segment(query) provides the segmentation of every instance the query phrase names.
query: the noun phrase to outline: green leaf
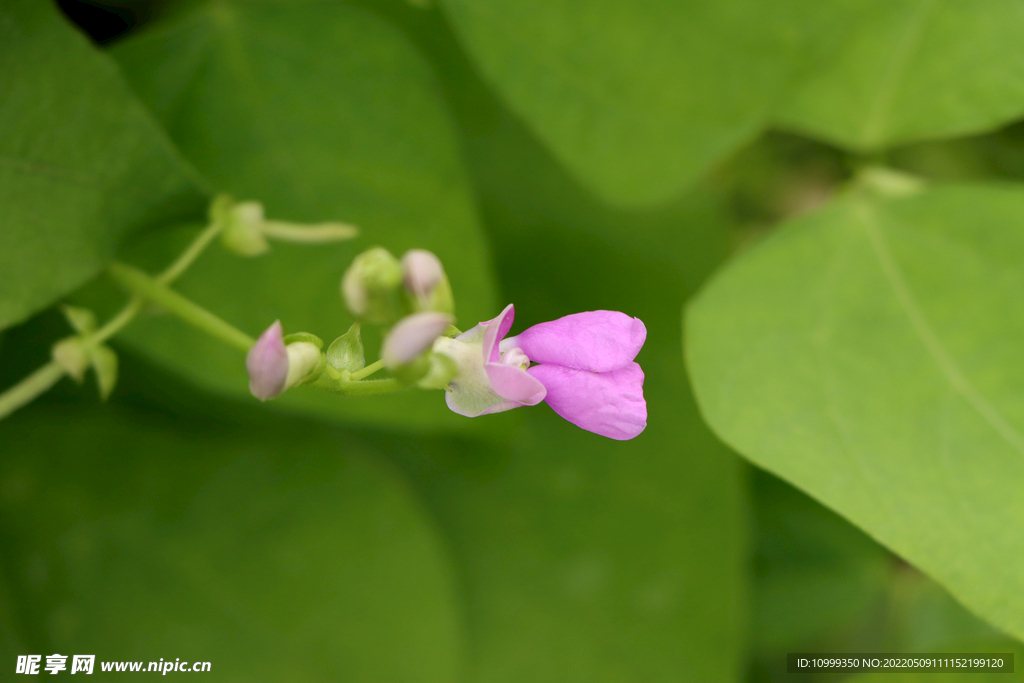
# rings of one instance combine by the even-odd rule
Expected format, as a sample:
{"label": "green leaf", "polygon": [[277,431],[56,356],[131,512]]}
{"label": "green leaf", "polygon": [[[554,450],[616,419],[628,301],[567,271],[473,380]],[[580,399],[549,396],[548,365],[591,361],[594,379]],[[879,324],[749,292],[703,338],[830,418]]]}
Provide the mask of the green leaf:
{"label": "green leaf", "polygon": [[91,360],[91,366],[95,373],[100,397],[103,401],[107,400],[117,383],[118,371],[118,356],[109,346],[100,344],[90,350]]}
{"label": "green leaf", "polygon": [[[741,593],[743,556],[741,502],[737,462],[703,427],[692,403],[672,398],[670,384],[681,372],[645,386],[652,410],[651,426],[632,442],[616,442],[579,430],[542,406],[518,414],[514,429],[489,442],[410,444],[390,449],[411,473],[446,532],[464,583],[472,666],[469,681],[595,683],[639,680],[705,683],[732,683],[740,678]],[[663,366],[647,364],[649,378]]]}
{"label": "green leaf", "polygon": [[62,19],[53,3],[34,0],[7,0],[0,17],[0,204],[0,329],[18,322],[83,284],[108,262],[122,237],[134,229],[202,209],[202,200],[196,188],[196,176],[182,161],[160,129],[129,92],[112,60],[94,50],[87,40]]}
{"label": "green leaf", "polygon": [[616,204],[637,205],[661,202],[676,196],[708,166],[758,134],[773,101],[788,84],[801,41],[786,13],[805,14],[814,6],[801,0],[783,3],[737,0],[650,3],[616,0],[582,3],[566,0],[440,0],[455,29],[484,76],[569,169],[591,189]]}
{"label": "green leaf", "polygon": [[1024,366],[1019,362],[1024,316],[1020,293],[1024,283],[1024,191],[1014,187],[980,186],[939,186],[903,198],[881,198],[859,189],[837,200],[820,212],[792,222],[726,267],[688,309],[687,358],[701,410],[716,433],[745,456],[821,500],[938,581],[969,608],[1017,638],[1024,631],[1024,556],[1018,538],[1024,515],[1024,437]]}
{"label": "green leaf", "polygon": [[[254,336],[280,317],[286,333],[302,330],[333,340],[352,324],[338,293],[342,274],[356,254],[377,243],[399,254],[412,247],[430,248],[443,260],[458,301],[459,313],[466,327],[497,314],[487,247],[476,223],[472,199],[450,120],[428,66],[398,31],[365,11],[335,3],[307,3],[300,6],[217,1],[120,45],[115,52],[133,86],[160,117],[183,152],[219,190],[265,203],[268,218],[316,222],[339,219],[360,226],[360,238],[343,244],[299,245],[275,242],[270,253],[257,259],[239,259],[216,245],[181,279],[179,291]],[[168,318],[151,317],[133,324],[123,336],[131,346],[199,385],[241,398],[248,394],[243,357]],[[328,417],[380,424],[426,427],[467,426],[467,421],[449,412],[440,393],[430,397],[417,392],[352,401],[307,388],[298,388],[274,402],[277,407]],[[156,269],[171,260],[187,238],[186,231],[143,241],[124,258]],[[374,352],[372,336],[363,331]]]}
{"label": "green leaf", "polygon": [[818,28],[806,34],[817,42],[809,73],[802,77],[795,94],[783,101],[779,114],[780,123],[856,150],[871,150],[915,140],[963,135],[992,129],[1024,114],[1024,56],[1018,48],[1024,25],[1024,8],[1011,0],[982,0],[966,3],[919,0],[912,2],[888,2],[884,0],[848,0],[828,3],[829,10],[820,15]]}
{"label": "green leaf", "polygon": [[211,662],[210,680],[396,681],[449,683],[458,679],[462,663],[462,633],[449,566],[434,529],[393,468],[380,461],[358,436],[329,433],[313,425],[263,417],[260,425],[236,425],[179,415],[154,416],[112,407],[83,410],[61,406],[56,409],[31,409],[4,422],[0,471],[0,532],[18,606],[47,653],[95,653],[98,660],[152,661],[164,658]]}

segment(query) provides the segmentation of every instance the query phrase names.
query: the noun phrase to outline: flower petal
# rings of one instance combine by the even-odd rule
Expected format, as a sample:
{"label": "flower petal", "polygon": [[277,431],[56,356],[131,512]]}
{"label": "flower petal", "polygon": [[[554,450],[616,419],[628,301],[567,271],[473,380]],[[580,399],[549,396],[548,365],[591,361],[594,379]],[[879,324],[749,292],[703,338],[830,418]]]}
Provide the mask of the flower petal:
{"label": "flower petal", "polygon": [[510,330],[514,319],[514,304],[509,304],[498,316],[491,320],[480,324],[485,326],[483,341],[483,362],[499,362],[500,358],[498,344]]}
{"label": "flower petal", "polygon": [[546,390],[543,383],[521,368],[516,366],[493,363],[486,363],[485,368],[491,386],[500,397],[527,406],[535,405],[545,398]]}
{"label": "flower petal", "polygon": [[285,390],[289,361],[283,337],[283,329],[279,319],[264,331],[248,352],[246,359],[246,365],[250,380],[249,387],[252,394],[262,402],[273,398]]}
{"label": "flower petal", "polygon": [[531,367],[527,372],[539,380],[547,390],[545,401],[561,417],[586,430],[617,440],[628,440],[638,435],[646,428],[647,410],[642,388],[644,379],[643,371],[637,363],[631,362],[625,367],[612,371],[600,373],[574,369],[551,364]]}
{"label": "flower petal", "polygon": [[599,310],[568,315],[556,320],[535,325],[516,336],[502,341],[501,350],[505,351],[517,345],[534,363],[551,363],[567,367],[595,372],[605,372],[623,367],[632,362],[646,340],[646,329],[642,321],[620,312]]}

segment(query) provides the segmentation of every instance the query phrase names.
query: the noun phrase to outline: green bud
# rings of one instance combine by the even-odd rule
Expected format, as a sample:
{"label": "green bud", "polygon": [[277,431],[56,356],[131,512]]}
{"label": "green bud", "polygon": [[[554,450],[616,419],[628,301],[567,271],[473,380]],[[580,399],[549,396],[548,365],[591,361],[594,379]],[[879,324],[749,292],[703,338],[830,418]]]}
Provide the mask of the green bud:
{"label": "green bud", "polygon": [[74,336],[63,339],[52,346],[51,354],[54,361],[77,382],[81,383],[90,362],[90,354],[86,342],[80,337]]}
{"label": "green bud", "polygon": [[91,349],[91,364],[96,374],[98,387],[101,399],[106,401],[116,385],[118,374],[118,358],[115,352],[109,347],[105,345],[97,345]]}
{"label": "green bud", "polygon": [[315,380],[323,372],[323,355],[316,344],[304,341],[300,341],[287,344],[286,349],[288,361],[288,369],[285,384],[285,390],[306,382]]}
{"label": "green bud", "polygon": [[327,353],[327,362],[334,369],[344,372],[355,372],[365,367],[365,355],[360,333],[360,324],[356,321],[345,334],[337,338],[329,347]]}
{"label": "green bud", "polygon": [[283,340],[286,345],[298,342],[305,342],[315,345],[318,350],[323,348],[323,343],[322,339],[315,335],[305,332],[298,332],[283,336]]}
{"label": "green bud", "polygon": [[341,285],[341,293],[349,309],[356,318],[375,324],[388,324],[398,319],[403,313],[398,300],[398,288],[402,285],[403,273],[400,263],[390,252],[380,247],[375,247],[357,256],[344,275]]}
{"label": "green bud", "polygon": [[211,205],[210,212],[211,221],[221,225],[221,238],[225,247],[236,254],[247,257],[257,256],[269,250],[269,245],[263,234],[263,225],[265,221],[263,205],[259,202],[249,201],[236,203],[232,197],[222,194],[217,197]]}

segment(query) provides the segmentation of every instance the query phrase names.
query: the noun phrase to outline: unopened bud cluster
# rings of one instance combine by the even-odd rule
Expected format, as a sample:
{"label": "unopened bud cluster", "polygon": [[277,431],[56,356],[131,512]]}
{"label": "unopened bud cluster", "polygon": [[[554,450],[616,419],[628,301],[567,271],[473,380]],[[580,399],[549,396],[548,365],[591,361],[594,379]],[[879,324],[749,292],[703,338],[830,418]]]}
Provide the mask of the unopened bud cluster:
{"label": "unopened bud cluster", "polygon": [[[450,285],[441,261],[431,252],[420,249],[409,250],[399,259],[382,247],[374,247],[358,255],[340,280],[342,298],[356,321],[346,333],[334,340],[325,351],[319,338],[303,333],[286,336],[279,320],[264,332],[250,350],[247,359],[251,393],[261,400],[268,400],[299,384],[315,383],[318,387],[345,393],[346,387],[384,365],[400,384],[414,384],[426,388],[444,388],[457,372],[449,356],[433,353],[434,342],[454,328],[454,302]],[[372,367],[366,367],[361,331],[363,324],[382,326],[385,332],[380,361]],[[257,220],[256,211],[239,204],[233,207],[233,219],[238,225]]]}

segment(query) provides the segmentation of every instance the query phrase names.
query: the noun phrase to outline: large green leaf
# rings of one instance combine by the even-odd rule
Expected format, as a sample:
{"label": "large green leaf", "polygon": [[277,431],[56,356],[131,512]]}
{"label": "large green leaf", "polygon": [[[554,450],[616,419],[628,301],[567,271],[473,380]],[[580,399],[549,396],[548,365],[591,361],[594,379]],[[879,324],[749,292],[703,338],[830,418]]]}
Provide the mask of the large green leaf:
{"label": "large green leaf", "polygon": [[132,96],[111,60],[97,51],[59,16],[54,3],[35,0],[4,0],[0,14],[0,238],[0,329],[16,323],[92,278],[112,256],[120,239],[129,230],[202,208],[201,200],[193,176],[157,125]]}
{"label": "large green leaf", "polygon": [[903,198],[884,198],[856,189],[817,214],[794,221],[739,258],[716,277],[688,310],[687,359],[702,412],[718,435],[755,462],[811,493],[936,579],[967,606],[1013,636],[1024,636],[1024,553],[1021,549],[1024,498],[1018,494],[1024,482],[1024,364],[1019,362],[1024,313],[1019,293],[1024,282],[1024,190],[997,186],[937,186]]}
{"label": "large green leaf", "polygon": [[934,0],[891,2],[884,0],[844,0],[828,3],[829,9],[819,17],[824,23],[807,35],[818,41],[810,72],[803,77],[794,95],[783,101],[779,117],[780,122],[850,148],[868,150],[919,139],[959,135],[992,129],[1024,114],[1024,52],[1019,49],[1024,23],[1024,6],[1013,0],[981,0],[969,3]]}
{"label": "large green leaf", "polygon": [[[466,327],[496,315],[487,248],[476,223],[469,187],[459,156],[449,116],[426,63],[399,32],[365,11],[337,3],[285,4],[216,2],[121,45],[115,52],[134,88],[155,111],[181,149],[218,189],[265,202],[269,216],[293,220],[342,220],[358,224],[364,232],[356,242],[317,247],[276,244],[270,255],[242,260],[215,246],[181,281],[179,290],[254,336],[280,317],[287,332],[310,331],[330,342],[351,324],[338,293],[341,274],[358,251],[379,243],[399,254],[412,246],[433,249],[444,261],[454,288],[460,319]],[[124,337],[135,348],[200,385],[239,397],[248,393],[242,356],[166,317],[150,317],[131,326]],[[467,425],[446,408],[440,394],[427,397],[417,392],[357,401],[300,388],[273,405],[329,417],[408,426]],[[185,240],[181,235],[150,239],[126,252],[125,259],[154,266],[169,261]]]}
{"label": "large green leaf", "polygon": [[706,167],[756,135],[773,101],[787,85],[801,40],[783,16],[793,4],[808,12],[814,4],[796,0],[781,4],[759,0],[722,0],[714,2],[635,2],[619,0],[580,3],[569,0],[441,0],[453,24],[484,75],[565,164],[589,187],[616,203],[635,205],[663,201],[676,195]]}
{"label": "large green leaf", "polygon": [[281,680],[367,682],[457,681],[463,665],[461,625],[450,568],[434,528],[395,471],[375,456],[372,447],[355,435],[332,434],[307,424],[271,418],[258,427],[173,414],[160,417],[113,407],[86,410],[62,407],[29,410],[4,422],[0,438],[4,458],[0,468],[0,534],[17,604],[31,626],[27,652],[94,653],[98,660],[154,661],[161,658],[211,662],[210,681]]}

